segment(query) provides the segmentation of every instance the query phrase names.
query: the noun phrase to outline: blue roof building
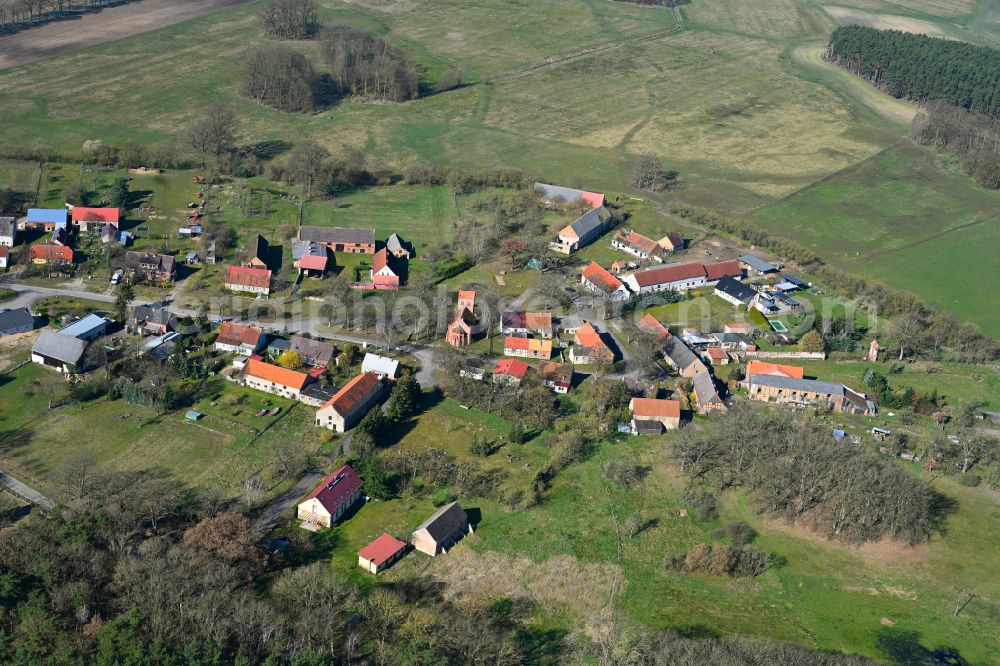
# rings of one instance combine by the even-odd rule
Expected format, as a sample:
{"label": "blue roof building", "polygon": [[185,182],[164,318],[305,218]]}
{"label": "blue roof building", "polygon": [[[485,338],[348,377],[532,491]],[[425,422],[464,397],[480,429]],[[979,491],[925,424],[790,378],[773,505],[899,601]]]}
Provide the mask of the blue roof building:
{"label": "blue roof building", "polygon": [[28,210],[25,222],[31,224],[51,224],[58,227],[66,228],[67,224],[68,214],[66,209],[42,209],[34,208]]}

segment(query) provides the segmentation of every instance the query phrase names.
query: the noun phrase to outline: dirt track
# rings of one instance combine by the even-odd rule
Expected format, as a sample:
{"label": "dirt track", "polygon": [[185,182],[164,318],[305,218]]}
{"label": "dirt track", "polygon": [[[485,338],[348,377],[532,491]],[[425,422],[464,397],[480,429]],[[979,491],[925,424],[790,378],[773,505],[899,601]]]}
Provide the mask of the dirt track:
{"label": "dirt track", "polygon": [[116,40],[168,26],[211,13],[223,8],[247,4],[253,0],[142,0],[136,2],[49,23],[0,37],[0,70],[7,69],[39,61],[85,47]]}

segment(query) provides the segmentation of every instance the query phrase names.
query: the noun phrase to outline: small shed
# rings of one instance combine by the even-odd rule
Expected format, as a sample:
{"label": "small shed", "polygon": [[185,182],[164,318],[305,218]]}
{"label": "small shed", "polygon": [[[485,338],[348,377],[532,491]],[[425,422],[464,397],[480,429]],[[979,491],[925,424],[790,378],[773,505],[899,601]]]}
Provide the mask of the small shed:
{"label": "small shed", "polygon": [[186,413],[185,418],[190,421],[197,421],[203,417],[203,414],[195,410],[191,410]]}
{"label": "small shed", "polygon": [[358,553],[358,565],[370,573],[376,574],[390,566],[404,555],[407,547],[406,543],[384,532]]}

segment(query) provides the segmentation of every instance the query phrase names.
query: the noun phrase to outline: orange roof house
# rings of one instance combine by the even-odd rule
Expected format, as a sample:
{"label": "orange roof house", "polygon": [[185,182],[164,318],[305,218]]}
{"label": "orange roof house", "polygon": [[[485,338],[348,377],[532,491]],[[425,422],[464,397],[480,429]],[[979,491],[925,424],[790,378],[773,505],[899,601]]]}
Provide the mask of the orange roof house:
{"label": "orange roof house", "polygon": [[66,246],[39,244],[30,246],[29,255],[32,262],[36,264],[63,264],[72,263],[74,259],[74,253],[72,248]]}
{"label": "orange roof house", "polygon": [[245,324],[228,321],[221,324],[219,333],[215,342],[215,348],[220,351],[238,352],[250,355],[263,347],[265,336],[261,328]]}
{"label": "orange roof house", "polygon": [[742,278],[742,271],[738,260],[723,261],[704,264],[707,282],[715,282],[727,276],[737,279]]}
{"label": "orange roof house", "polygon": [[94,208],[78,206],[74,206],[71,211],[71,218],[73,225],[85,230],[89,228],[100,228],[108,223],[118,228],[120,217],[120,209],[116,208]]}
{"label": "orange roof house", "polygon": [[581,283],[590,290],[602,293],[613,299],[627,299],[630,295],[628,290],[620,279],[613,275],[597,263],[592,261],[583,271],[581,275]]}
{"label": "orange roof house", "polygon": [[298,392],[302,390],[310,378],[307,374],[251,358],[247,363],[245,374],[248,386],[259,388],[256,384],[271,384]]}
{"label": "orange roof house", "polygon": [[[649,433],[649,429],[645,426],[651,423],[658,423],[661,428],[674,429],[679,427],[680,417],[680,403],[676,400],[644,398],[632,398],[630,405],[633,417],[633,432]],[[652,432],[656,432],[655,426]]]}
{"label": "orange roof house", "polygon": [[614,354],[594,327],[588,322],[579,328],[574,335],[574,344],[570,349],[569,359],[573,364],[586,364],[609,363],[614,360]]}
{"label": "orange roof house", "polygon": [[389,264],[389,255],[386,248],[383,248],[375,253],[372,259],[371,279],[376,289],[382,289],[395,290],[399,288],[400,284],[400,277],[392,268]]}
{"label": "orange roof house", "polygon": [[513,381],[519,383],[526,375],[530,368],[526,363],[515,359],[501,359],[496,365],[493,372],[495,382],[499,380]]}
{"label": "orange roof house", "polygon": [[747,379],[754,375],[769,375],[782,376],[795,379],[804,379],[804,368],[797,366],[774,364],[754,359],[748,364],[746,374]]}
{"label": "orange roof house", "polygon": [[504,354],[510,356],[518,356],[523,357],[547,359],[551,358],[553,344],[551,340],[547,339],[538,339],[510,336],[506,336],[504,344]]}

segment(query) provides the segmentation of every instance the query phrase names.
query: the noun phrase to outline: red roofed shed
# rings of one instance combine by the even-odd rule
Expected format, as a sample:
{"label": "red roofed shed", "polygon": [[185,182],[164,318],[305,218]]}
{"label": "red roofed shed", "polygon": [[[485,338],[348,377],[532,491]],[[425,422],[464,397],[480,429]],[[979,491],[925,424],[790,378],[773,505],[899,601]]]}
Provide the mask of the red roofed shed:
{"label": "red roofed shed", "polygon": [[388,567],[405,554],[407,543],[393,537],[387,533],[383,533],[359,552],[359,566],[371,573],[376,574]]}

